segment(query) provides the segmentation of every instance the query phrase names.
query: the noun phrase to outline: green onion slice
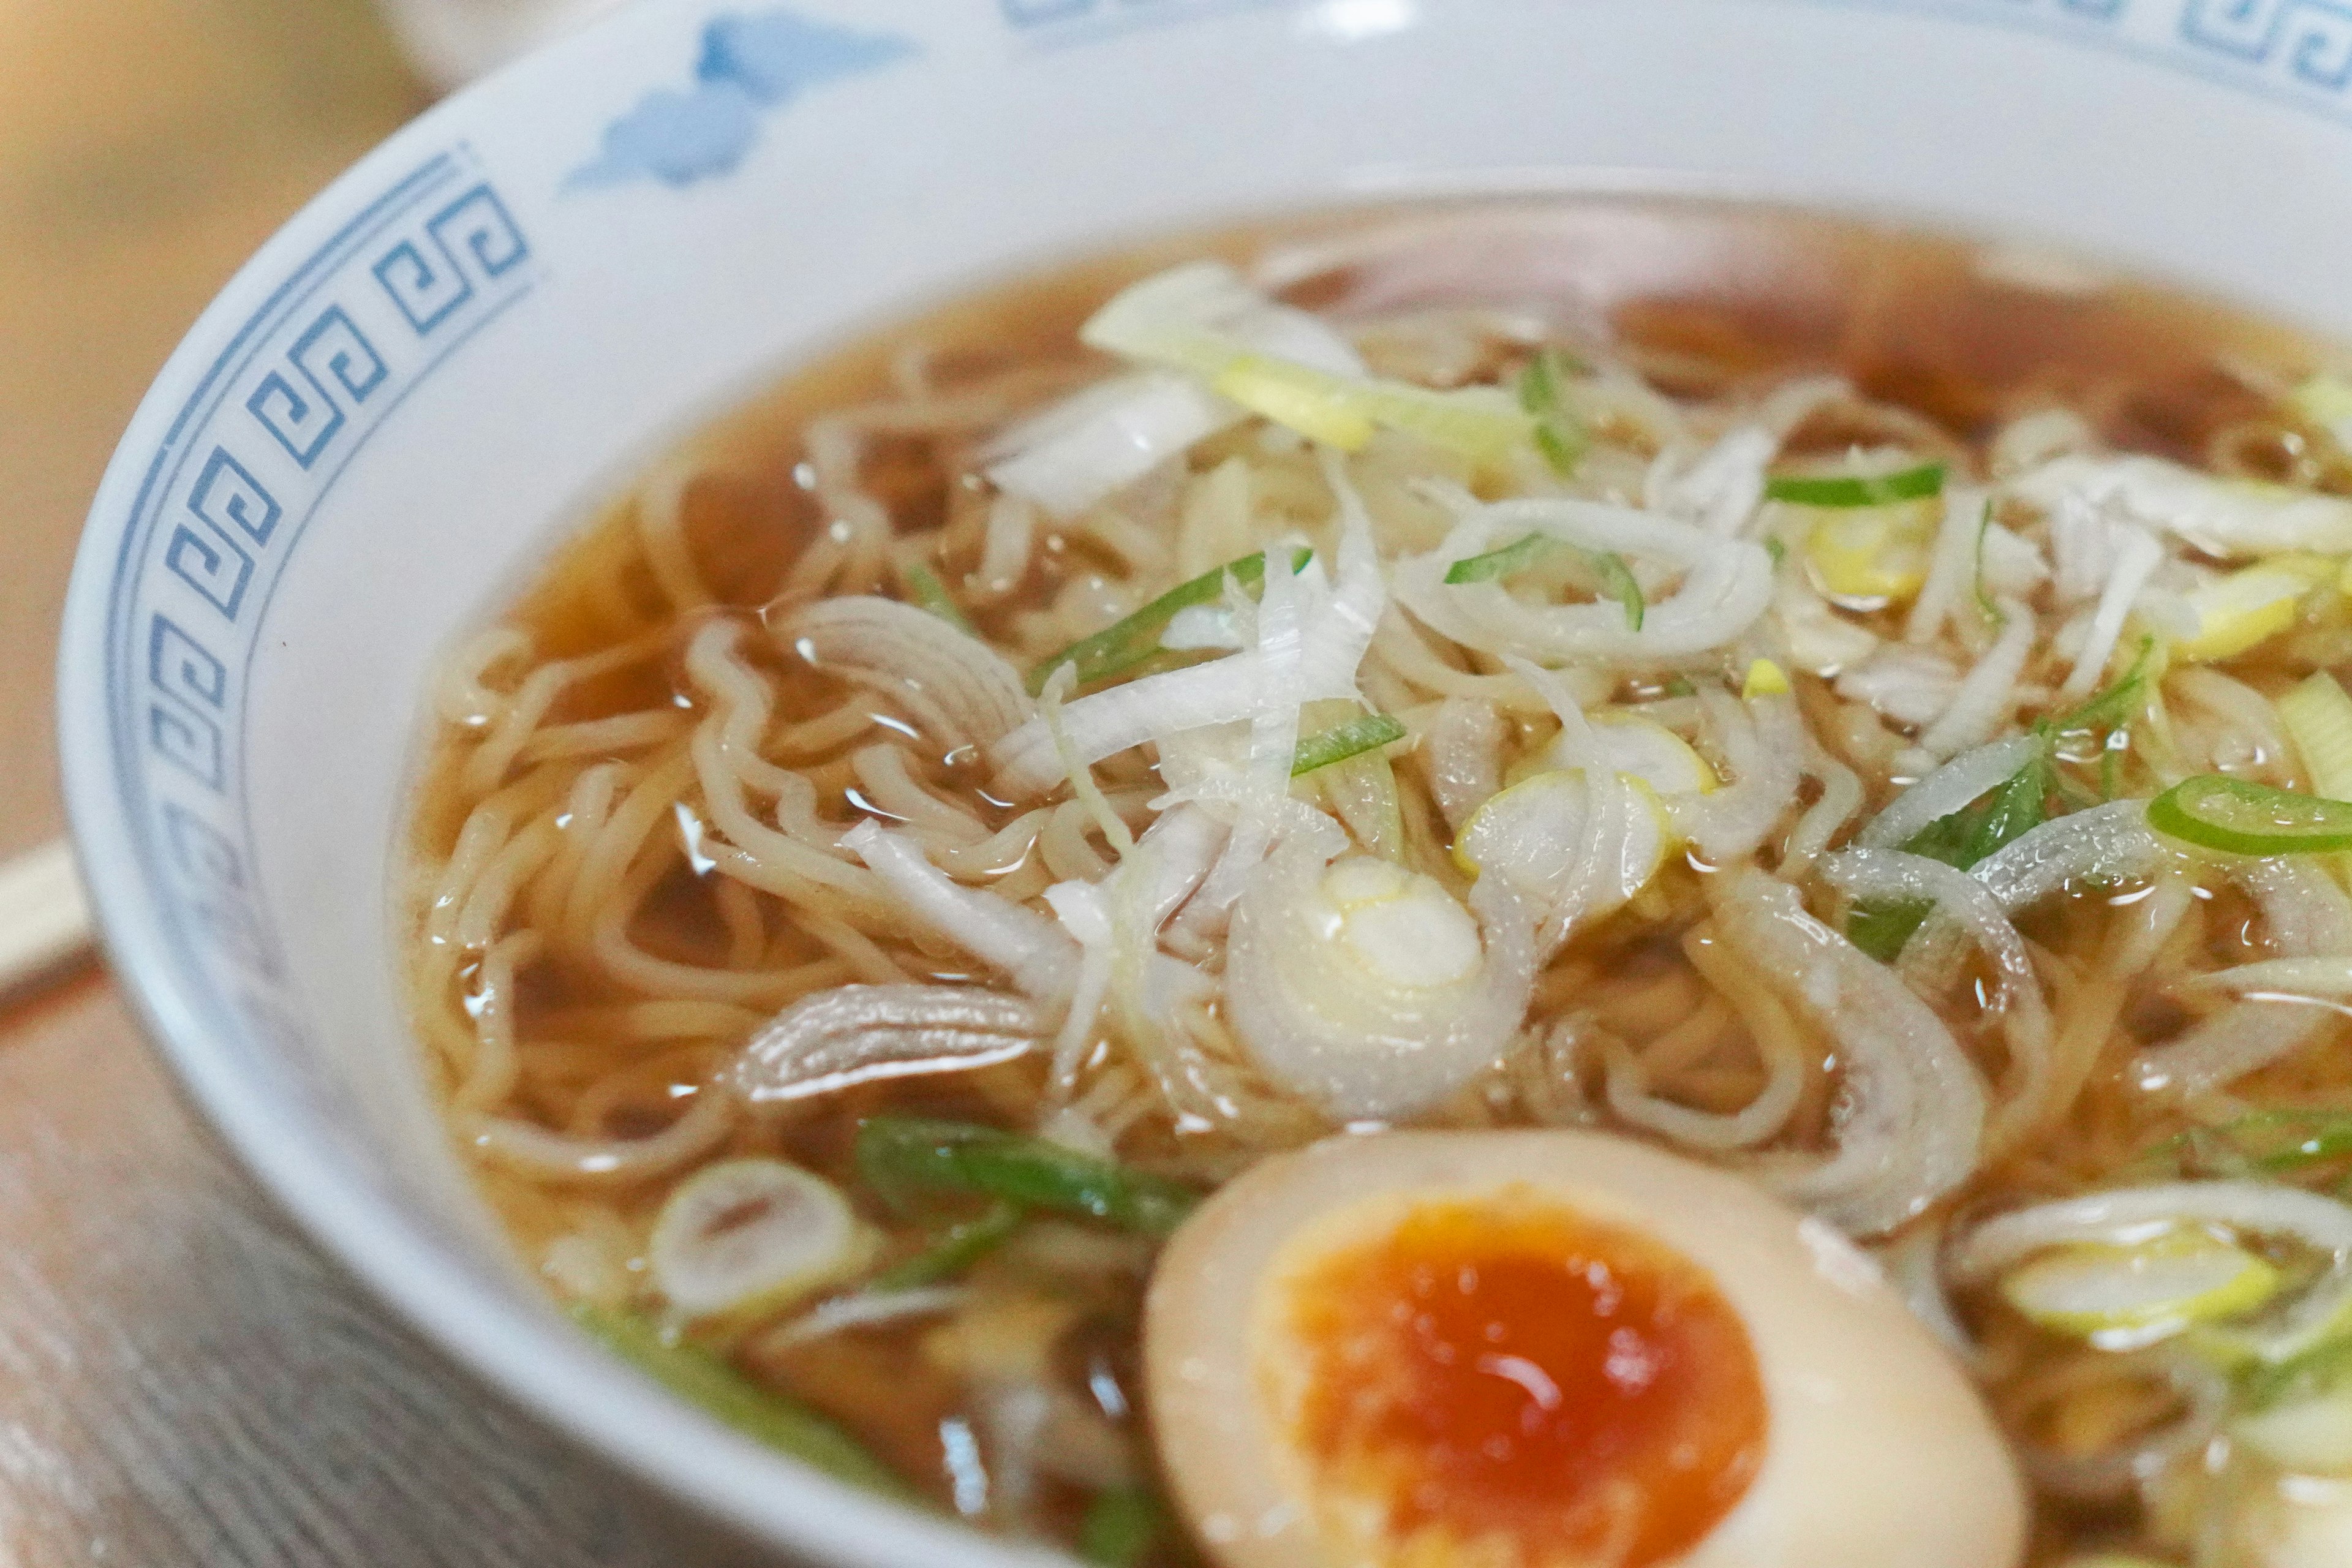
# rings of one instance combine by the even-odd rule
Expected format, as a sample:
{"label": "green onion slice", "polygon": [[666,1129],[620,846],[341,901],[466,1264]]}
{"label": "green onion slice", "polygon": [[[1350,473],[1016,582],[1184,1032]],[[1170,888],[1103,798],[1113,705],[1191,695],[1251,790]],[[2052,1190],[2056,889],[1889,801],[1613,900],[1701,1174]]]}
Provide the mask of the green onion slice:
{"label": "green onion slice", "polygon": [[911,1289],[955,1279],[1008,1241],[1027,1217],[1022,1209],[1013,1204],[998,1203],[975,1218],[952,1225],[938,1235],[923,1251],[876,1275],[869,1285],[878,1291]]}
{"label": "green onion slice", "polygon": [[903,576],[908,592],[917,605],[968,635],[977,635],[975,628],[950,595],[940,578],[929,566],[915,562],[906,568]]}
{"label": "green onion slice", "polygon": [[[2048,799],[2058,782],[2058,773],[2045,752],[1979,801],[1924,826],[1902,846],[1905,851],[1935,858],[1965,871],[2049,819]],[[1933,905],[1922,900],[1896,900],[1858,904],[1848,920],[1847,939],[1878,962],[1892,963],[1931,911]]]}
{"label": "green onion slice", "polygon": [[1992,522],[1992,509],[1989,500],[1981,510],[1975,545],[1973,574],[1973,592],[1979,612],[1988,621],[1999,625],[2004,621],[2003,614],[1987,588],[1984,576],[1984,558],[1986,542]]}
{"label": "green onion slice", "polygon": [[2205,848],[2254,856],[2352,850],[2352,803],[2333,801],[2221,774],[2205,774],[2183,780],[2150,803],[2147,816],[2151,826],[2170,837]]}
{"label": "green onion slice", "polygon": [[[1026,680],[1032,695],[1041,692],[1054,672],[1065,664],[1076,666],[1076,686],[1084,687],[1123,672],[1161,652],[1159,640],[1174,616],[1183,609],[1219,599],[1228,574],[1245,590],[1254,592],[1263,586],[1265,554],[1260,552],[1221,566],[1175,587],[1117,623],[1054,654],[1033,668]],[[1304,548],[1294,551],[1293,572],[1302,571],[1313,554]]]}
{"label": "green onion slice", "polygon": [[1534,435],[1536,445],[1556,473],[1564,478],[1573,474],[1590,446],[1590,434],[1565,404],[1561,389],[1571,372],[1568,357],[1557,349],[1545,348],[1531,359],[1518,379],[1517,393],[1521,407],[1537,420]]}
{"label": "green onion slice", "polygon": [[865,1447],[845,1429],[806,1405],[752,1382],[708,1348],[671,1338],[642,1314],[582,1303],[572,1309],[575,1321],[625,1359],[678,1395],[735,1430],[841,1479],[891,1496],[911,1499],[915,1494],[905,1479]]}
{"label": "green onion slice", "polygon": [[983,1195],[1023,1206],[1078,1215],[1147,1235],[1170,1234],[1199,1201],[1192,1188],[1083,1154],[1045,1140],[974,1124],[887,1116],[867,1120],[856,1140],[856,1163],[870,1186],[888,1197],[924,1190]]}
{"label": "green onion slice", "polygon": [[2096,692],[2079,707],[2043,723],[2048,734],[2062,735],[2120,728],[2137,717],[2146,705],[2146,694],[2157,649],[2156,638],[2145,637],[2130,668],[2116,683]]}
{"label": "green onion slice", "polygon": [[1549,535],[1535,531],[1507,545],[1483,554],[1456,561],[1449,568],[1443,581],[1454,585],[1498,580],[1524,572],[1556,547],[1567,547]]}
{"label": "green onion slice", "polygon": [[1079,1529],[1078,1555],[1086,1562],[1105,1568],[1137,1568],[1171,1529],[1166,1508],[1150,1489],[1127,1487],[1098,1493],[1087,1506]]}
{"label": "green onion slice", "polygon": [[1297,748],[1292,773],[1294,779],[1404,738],[1407,732],[1405,726],[1393,717],[1383,713],[1362,714],[1302,740]]}
{"label": "green onion slice", "polygon": [[1880,506],[1940,495],[1948,474],[1945,463],[1934,461],[1881,476],[1787,476],[1768,479],[1765,494],[1768,500],[1815,507],[1851,508]]}
{"label": "green onion slice", "polygon": [[1640,630],[1646,614],[1646,599],[1625,560],[1616,552],[1585,551],[1538,531],[1486,554],[1461,559],[1450,566],[1443,581],[1454,585],[1502,580],[1526,570],[1554,550],[1574,550],[1595,574],[1602,593],[1622,605],[1630,629]]}

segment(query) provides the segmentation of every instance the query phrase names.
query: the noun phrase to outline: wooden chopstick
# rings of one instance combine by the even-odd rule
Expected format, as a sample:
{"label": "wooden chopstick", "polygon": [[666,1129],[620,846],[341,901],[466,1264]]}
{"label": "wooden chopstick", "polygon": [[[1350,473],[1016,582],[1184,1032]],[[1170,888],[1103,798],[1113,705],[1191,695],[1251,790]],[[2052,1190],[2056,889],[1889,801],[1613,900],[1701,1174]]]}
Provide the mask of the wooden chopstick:
{"label": "wooden chopstick", "polygon": [[60,839],[0,865],[0,999],[59,973],[91,946],[95,933],[70,846]]}

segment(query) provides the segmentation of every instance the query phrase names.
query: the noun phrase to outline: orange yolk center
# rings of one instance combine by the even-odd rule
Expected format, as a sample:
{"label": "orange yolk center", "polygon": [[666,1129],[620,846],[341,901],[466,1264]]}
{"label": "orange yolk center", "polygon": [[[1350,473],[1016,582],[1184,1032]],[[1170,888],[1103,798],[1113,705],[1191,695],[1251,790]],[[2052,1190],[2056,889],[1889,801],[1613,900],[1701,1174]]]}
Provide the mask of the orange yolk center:
{"label": "orange yolk center", "polygon": [[1421,1205],[1388,1234],[1326,1254],[1288,1282],[1287,1327],[1306,1373],[1293,1409],[1296,1439],[1325,1494],[1349,1500],[1348,1516],[1379,1515],[1391,1562],[1462,1560],[1535,1564],[1601,1563],[1633,1568],[1674,1559],[1701,1541],[1746,1493],[1763,1455],[1768,1409],[1747,1330],[1704,1269],[1658,1242],[1534,1198]]}

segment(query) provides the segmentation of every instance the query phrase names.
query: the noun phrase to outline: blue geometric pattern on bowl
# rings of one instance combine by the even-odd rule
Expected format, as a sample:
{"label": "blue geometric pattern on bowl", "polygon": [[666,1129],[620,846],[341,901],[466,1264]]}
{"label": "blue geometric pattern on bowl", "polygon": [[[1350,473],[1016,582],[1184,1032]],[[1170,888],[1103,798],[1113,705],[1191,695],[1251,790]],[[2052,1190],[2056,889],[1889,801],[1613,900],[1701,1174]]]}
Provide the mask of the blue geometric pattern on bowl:
{"label": "blue geometric pattern on bowl", "polygon": [[704,27],[694,84],[685,90],[657,89],[606,128],[599,157],[572,174],[567,188],[605,186],[647,177],[678,188],[734,171],[758,141],[762,116],[779,110],[808,88],[872,71],[919,52],[911,41],[893,35],[867,33],[808,19],[778,8],[751,16],[723,15]]}
{"label": "blue geometric pattern on bowl", "polygon": [[310,521],[375,430],[442,364],[534,288],[533,249],[495,187],[466,153],[436,156],[394,184],[302,264],[238,331],[183,407],[150,466],[119,550],[110,597],[108,684],[110,729],[127,812],[184,957],[217,984],[205,989],[267,1038],[292,1032],[272,926],[257,900],[242,741],[249,672],[271,596]]}

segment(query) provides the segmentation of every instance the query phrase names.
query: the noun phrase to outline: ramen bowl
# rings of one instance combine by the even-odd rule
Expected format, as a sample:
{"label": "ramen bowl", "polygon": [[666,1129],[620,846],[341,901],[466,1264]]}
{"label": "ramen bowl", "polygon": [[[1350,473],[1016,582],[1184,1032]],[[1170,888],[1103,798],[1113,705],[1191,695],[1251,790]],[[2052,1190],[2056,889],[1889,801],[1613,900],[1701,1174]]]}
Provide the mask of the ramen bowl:
{"label": "ramen bowl", "polygon": [[2333,6],[2292,0],[646,0],[438,107],[355,168],[268,243],[196,325],[137,415],[96,500],[70,593],[60,671],[63,753],[75,833],[117,967],[197,1103],[310,1234],[439,1344],[562,1428],[762,1540],[824,1563],[911,1568],[1047,1560],[829,1481],[671,1400],[572,1331],[518,1263],[454,1155],[404,1013],[394,924],[426,668],[550,548],[673,439],[801,360],[968,284],[1140,236],[1311,208],[1460,192],[1622,191],[1731,195],[2000,237],[2004,264],[2044,289],[2095,287],[2083,255],[2229,298],[2328,336],[2352,331],[2352,25]]}

